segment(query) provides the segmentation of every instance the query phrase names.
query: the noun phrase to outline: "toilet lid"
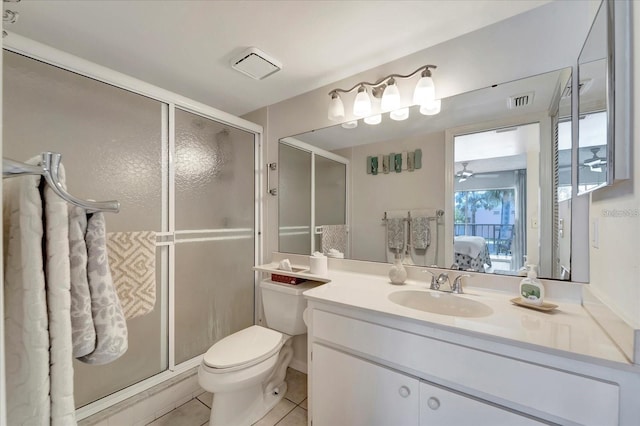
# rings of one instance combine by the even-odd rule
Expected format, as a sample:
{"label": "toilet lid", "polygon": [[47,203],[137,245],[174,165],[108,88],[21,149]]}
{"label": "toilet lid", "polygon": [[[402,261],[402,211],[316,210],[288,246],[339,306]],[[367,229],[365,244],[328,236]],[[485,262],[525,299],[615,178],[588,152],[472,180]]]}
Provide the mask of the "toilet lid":
{"label": "toilet lid", "polygon": [[209,366],[215,368],[229,368],[240,365],[247,364],[267,358],[280,349],[281,343],[283,339],[283,335],[279,332],[259,326],[255,325],[249,327],[224,338],[216,343],[208,350],[204,356],[204,362]]}

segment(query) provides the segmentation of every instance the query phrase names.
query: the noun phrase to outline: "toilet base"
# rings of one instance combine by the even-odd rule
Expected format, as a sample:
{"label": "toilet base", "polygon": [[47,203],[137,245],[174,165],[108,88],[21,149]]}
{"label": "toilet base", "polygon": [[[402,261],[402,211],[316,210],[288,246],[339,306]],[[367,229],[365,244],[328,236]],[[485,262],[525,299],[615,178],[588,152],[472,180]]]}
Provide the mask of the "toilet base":
{"label": "toilet base", "polygon": [[210,426],[249,426],[261,419],[282,400],[287,390],[287,386],[286,382],[282,382],[278,387],[269,393],[265,393],[262,384],[249,389],[244,389],[236,392],[226,393],[213,394],[212,408],[210,418]]}
{"label": "toilet base", "polygon": [[230,392],[214,392],[209,426],[249,426],[256,422],[263,417],[282,400],[287,390],[287,385],[285,381],[286,370],[293,356],[293,349],[289,337],[278,354],[278,361],[273,371],[265,381],[245,388]]}

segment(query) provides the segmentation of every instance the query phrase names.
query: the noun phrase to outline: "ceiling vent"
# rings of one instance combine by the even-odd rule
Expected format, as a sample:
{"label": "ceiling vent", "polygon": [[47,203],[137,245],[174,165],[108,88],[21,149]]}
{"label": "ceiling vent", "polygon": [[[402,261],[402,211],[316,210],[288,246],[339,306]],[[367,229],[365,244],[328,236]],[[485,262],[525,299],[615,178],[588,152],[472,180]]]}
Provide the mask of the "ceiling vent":
{"label": "ceiling vent", "polygon": [[235,57],[231,60],[231,66],[236,70],[256,80],[261,80],[281,70],[282,66],[281,62],[270,56],[264,52],[254,47],[250,47],[239,55]]}
{"label": "ceiling vent", "polygon": [[[579,95],[583,95],[588,91],[594,81],[591,79],[586,79],[579,82],[578,87],[579,91]],[[572,89],[570,84],[568,84],[565,88],[562,94],[562,98],[565,99],[571,97]]]}
{"label": "ceiling vent", "polygon": [[524,107],[532,104],[534,99],[534,92],[529,92],[523,94],[515,95],[508,98],[508,109],[514,109]]}

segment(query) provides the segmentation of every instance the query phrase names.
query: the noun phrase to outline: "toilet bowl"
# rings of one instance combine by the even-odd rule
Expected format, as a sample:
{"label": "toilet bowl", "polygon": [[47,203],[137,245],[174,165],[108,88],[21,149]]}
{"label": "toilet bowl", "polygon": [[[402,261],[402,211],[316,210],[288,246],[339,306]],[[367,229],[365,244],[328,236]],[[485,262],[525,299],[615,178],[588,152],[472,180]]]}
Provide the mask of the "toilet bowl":
{"label": "toilet bowl", "polygon": [[286,394],[287,386],[285,380],[286,370],[293,356],[291,336],[307,333],[302,315],[307,303],[301,293],[318,284],[304,283],[297,285],[275,283],[271,281],[264,281],[260,283],[264,309],[264,314],[268,328],[256,325],[251,326],[224,338],[212,346],[204,356],[198,371],[198,380],[201,387],[213,394],[210,426],[248,426],[257,421],[272,409]]}

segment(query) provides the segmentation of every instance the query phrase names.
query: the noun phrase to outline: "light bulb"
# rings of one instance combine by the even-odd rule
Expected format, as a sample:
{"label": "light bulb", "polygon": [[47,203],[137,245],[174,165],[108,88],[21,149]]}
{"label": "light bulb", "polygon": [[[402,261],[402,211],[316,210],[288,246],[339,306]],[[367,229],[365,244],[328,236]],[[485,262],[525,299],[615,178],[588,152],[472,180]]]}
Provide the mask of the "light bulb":
{"label": "light bulb", "polygon": [[382,119],[382,118],[381,114],[376,114],[378,115],[375,115],[364,118],[364,122],[367,124],[372,125],[376,125],[381,123]]}
{"label": "light bulb", "polygon": [[353,114],[358,117],[363,117],[368,116],[371,112],[371,100],[364,86],[360,86],[354,101],[353,110]]}
{"label": "light bulb", "polygon": [[393,77],[389,82],[383,93],[381,103],[381,107],[382,111],[392,111],[397,110],[400,106],[400,93]]}
{"label": "light bulb", "polygon": [[349,121],[344,123],[343,122],[341,126],[346,129],[352,129],[357,127],[358,125],[357,119],[353,121]]}
{"label": "light bulb", "polygon": [[405,108],[398,109],[390,113],[390,118],[393,120],[397,121],[401,121],[406,120],[409,116],[409,108],[405,107]]}
{"label": "light bulb", "polygon": [[441,112],[441,100],[435,100],[433,101],[420,107],[420,113],[424,115],[435,115]]}
{"label": "light bulb", "polygon": [[329,104],[328,115],[328,119],[335,121],[341,120],[345,118],[345,114],[343,102],[338,94],[332,91],[331,95],[331,99]]}
{"label": "light bulb", "polygon": [[417,83],[414,92],[413,103],[419,105],[423,106],[434,101],[435,99],[435,88],[434,83],[431,77],[431,73],[429,69],[426,69],[422,74],[422,76]]}

